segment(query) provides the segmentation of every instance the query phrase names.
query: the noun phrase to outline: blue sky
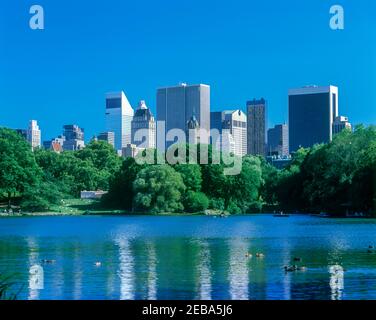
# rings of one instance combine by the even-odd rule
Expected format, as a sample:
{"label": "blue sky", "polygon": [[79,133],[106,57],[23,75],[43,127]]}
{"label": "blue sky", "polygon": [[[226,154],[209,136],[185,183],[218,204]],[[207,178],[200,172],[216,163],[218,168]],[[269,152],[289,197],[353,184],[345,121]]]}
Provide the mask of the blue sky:
{"label": "blue sky", "polygon": [[[325,85],[338,85],[340,90],[340,113],[349,116],[353,123],[376,124],[376,5],[374,0],[303,0],[265,1],[247,0],[217,1],[193,0],[188,1],[164,0],[131,1],[127,0],[86,1],[80,0],[2,0],[0,19],[0,126],[25,127],[29,119],[38,120],[42,130],[42,139],[46,140],[60,134],[64,124],[75,123],[85,128],[87,139],[104,129],[104,96],[106,92],[124,90],[133,107],[143,98],[154,112],[156,101],[156,88],[181,82],[211,84],[211,109],[216,110],[232,108],[245,108],[246,100],[263,97],[269,101],[269,125],[287,121],[287,92],[289,88],[312,84]],[[329,28],[329,7],[339,3],[345,8],[345,31],[334,31]],[[41,4],[45,11],[45,30],[30,30],[29,25],[29,10],[32,4]]]}

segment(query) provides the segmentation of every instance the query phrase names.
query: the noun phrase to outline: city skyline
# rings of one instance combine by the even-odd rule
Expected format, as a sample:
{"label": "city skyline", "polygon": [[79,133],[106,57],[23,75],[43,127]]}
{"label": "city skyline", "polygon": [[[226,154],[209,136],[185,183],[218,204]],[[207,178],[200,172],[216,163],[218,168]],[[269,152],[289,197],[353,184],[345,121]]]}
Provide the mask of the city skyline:
{"label": "city skyline", "polygon": [[[347,0],[342,1],[346,14],[346,30],[332,31],[329,26],[331,1],[305,1],[301,3],[289,0],[283,3],[275,1],[263,3],[250,1],[216,2],[215,10],[210,2],[200,3],[200,11],[194,10],[198,3],[176,3],[167,11],[160,12],[157,4],[148,0],[143,5],[109,1],[99,8],[96,4],[90,7],[72,2],[68,22],[61,15],[63,5],[55,2],[43,3],[46,15],[45,31],[33,31],[28,26],[29,15],[25,1],[7,1],[7,10],[1,13],[4,33],[0,33],[0,74],[0,125],[18,128],[31,119],[38,119],[45,138],[57,136],[62,125],[81,119],[79,125],[86,129],[86,138],[106,130],[104,120],[95,116],[103,111],[103,93],[124,89],[132,106],[141,100],[146,100],[152,111],[156,115],[155,88],[180,82],[195,83],[209,83],[212,89],[212,111],[229,109],[235,106],[244,110],[244,102],[255,97],[265,97],[269,103],[269,127],[287,121],[288,102],[286,97],[287,89],[311,84],[324,85],[330,83],[341,88],[342,113],[348,116],[355,125],[359,123],[369,124],[376,123],[376,91],[374,93],[376,45],[372,40],[376,31],[371,9],[376,7],[375,1],[366,0],[364,5],[368,10]],[[196,14],[195,24],[189,23],[191,14]],[[270,10],[271,2],[276,10]],[[104,12],[100,18],[96,12]]]}
{"label": "city skyline", "polygon": [[[279,124],[270,129],[267,125],[268,121],[267,102],[264,98],[251,100],[246,102],[247,110],[245,114],[241,109],[233,110],[211,111],[210,100],[210,86],[206,84],[192,85],[181,83],[180,84],[157,89],[158,111],[156,123],[153,115],[143,99],[139,102],[135,113],[124,92],[110,93],[105,94],[105,115],[108,131],[93,136],[90,140],[103,140],[113,145],[118,154],[124,157],[135,157],[139,151],[149,148],[155,148],[162,152],[167,150],[172,144],[181,140],[183,134],[187,142],[192,144],[203,143],[202,139],[209,139],[203,142],[211,144],[223,152],[228,152],[238,156],[253,155],[260,155],[264,157],[289,161],[291,152],[293,153],[301,147],[308,148],[316,144],[331,142],[334,136],[346,128],[352,130],[352,125],[347,117],[339,114],[339,88],[331,85],[321,87],[315,86],[308,86],[290,89],[288,93],[289,105],[289,124]],[[77,125],[64,125],[64,134],[42,143],[44,147],[59,152],[67,150],[79,150],[85,147],[84,130]],[[41,131],[35,120],[30,120],[28,129],[15,129],[35,148],[34,141],[38,139],[40,147]],[[123,133],[118,136],[118,144],[122,148],[116,148],[116,135],[115,131]],[[36,130],[34,134],[29,133],[32,125]],[[174,137],[175,142],[166,143]],[[158,146],[157,137],[161,140]],[[140,145],[142,139],[144,145]]]}

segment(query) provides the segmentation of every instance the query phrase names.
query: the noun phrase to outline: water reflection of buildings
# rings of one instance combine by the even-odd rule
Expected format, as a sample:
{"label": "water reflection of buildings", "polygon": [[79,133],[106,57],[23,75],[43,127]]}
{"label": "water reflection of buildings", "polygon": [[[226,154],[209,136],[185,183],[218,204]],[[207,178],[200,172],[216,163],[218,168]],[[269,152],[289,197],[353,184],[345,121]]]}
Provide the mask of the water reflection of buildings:
{"label": "water reflection of buildings", "polygon": [[118,275],[120,279],[120,300],[132,300],[135,298],[134,291],[135,285],[134,280],[135,282],[134,267],[134,262],[130,246],[129,239],[120,237],[116,239],[115,238],[115,242],[118,247],[119,251],[119,264]]}
{"label": "water reflection of buildings", "polygon": [[331,292],[331,299],[334,300],[341,300],[342,298],[344,287],[344,270],[342,266],[338,265],[334,265],[329,267],[330,279],[329,286],[330,284]]}
{"label": "water reflection of buildings", "polygon": [[228,273],[230,288],[229,290],[230,294],[230,298],[233,300],[248,300],[249,296],[249,284],[248,261],[245,257],[245,253],[248,252],[248,242],[244,239],[237,238],[230,240],[229,244],[230,248],[230,258],[229,275]]}
{"label": "water reflection of buildings", "polygon": [[[283,299],[286,300],[291,300],[291,280],[292,274],[287,272],[284,276],[282,281],[283,285]],[[291,249],[290,244],[289,242],[285,240],[283,244],[283,248],[281,252],[282,253],[283,265],[286,266],[290,265],[291,257]]]}
{"label": "water reflection of buildings", "polygon": [[157,270],[156,272],[157,264],[157,259],[155,247],[154,243],[150,242],[149,242],[147,246],[148,256],[148,275],[147,280],[148,294],[147,299],[150,300],[157,300]]}
{"label": "water reflection of buildings", "polygon": [[76,300],[80,300],[82,297],[82,280],[83,274],[82,270],[81,255],[82,254],[77,243],[75,243],[74,248],[74,256],[73,263],[74,267],[73,274],[73,282],[74,280],[73,287],[73,299]]}
{"label": "water reflection of buildings", "polygon": [[200,249],[199,254],[198,275],[199,277],[199,294],[198,298],[201,300],[211,300],[212,298],[211,294],[212,288],[211,270],[210,255],[209,243],[206,241],[200,241],[199,245]]}
{"label": "water reflection of buildings", "polygon": [[29,289],[28,300],[39,300],[39,291],[41,287],[41,281],[44,281],[44,275],[40,272],[43,272],[39,265],[39,249],[38,244],[35,238],[28,237],[26,240],[28,248],[29,273]]}

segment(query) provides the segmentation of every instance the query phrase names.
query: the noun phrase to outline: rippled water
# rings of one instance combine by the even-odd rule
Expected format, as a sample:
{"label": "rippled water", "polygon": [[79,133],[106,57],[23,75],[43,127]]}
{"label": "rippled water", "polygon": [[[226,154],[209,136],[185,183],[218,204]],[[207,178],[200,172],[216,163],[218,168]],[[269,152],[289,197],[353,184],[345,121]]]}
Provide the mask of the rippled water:
{"label": "rippled water", "polygon": [[[14,218],[0,219],[0,272],[15,273],[17,281],[25,286],[19,298],[25,299],[263,299],[376,299],[376,253],[368,253],[368,245],[376,245],[376,220],[336,219],[324,219],[306,216],[296,216],[288,218],[276,218],[268,215],[231,217],[226,219],[207,217],[102,217],[98,216]],[[39,264],[44,277],[35,287],[34,276],[28,271]],[[297,264],[307,267],[306,271],[286,273],[283,266]],[[52,263],[42,263],[42,259],[56,260]],[[263,258],[254,257],[257,252],[265,254]],[[293,262],[294,257],[302,258],[302,262]],[[252,259],[245,256],[247,252],[253,253]],[[41,284],[44,289],[36,289]]]}

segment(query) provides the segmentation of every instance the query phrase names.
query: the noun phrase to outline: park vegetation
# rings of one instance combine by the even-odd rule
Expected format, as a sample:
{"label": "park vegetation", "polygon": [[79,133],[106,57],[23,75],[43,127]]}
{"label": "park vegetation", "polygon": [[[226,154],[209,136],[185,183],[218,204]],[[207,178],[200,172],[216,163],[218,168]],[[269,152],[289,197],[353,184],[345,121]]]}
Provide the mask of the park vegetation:
{"label": "park vegetation", "polygon": [[[138,164],[134,158],[120,158],[111,145],[101,141],[93,141],[83,150],[58,154],[52,151],[39,149],[33,152],[27,142],[18,134],[10,129],[0,128],[0,202],[9,204],[18,203],[23,210],[36,211],[46,211],[66,198],[77,198],[82,190],[109,190],[108,194],[102,198],[101,206],[130,213],[144,214],[221,213],[238,214],[279,211],[314,213],[324,212],[340,216],[348,213],[361,212],[366,215],[376,215],[376,126],[367,127],[359,126],[352,132],[346,130],[335,136],[331,143],[316,145],[311,148],[298,150],[293,156],[291,163],[282,170],[276,169],[260,157],[246,156],[242,158],[242,168],[240,174],[232,176],[224,174],[225,163],[213,164],[210,160],[214,151],[209,145],[209,164]],[[187,144],[187,155],[190,148]],[[154,149],[155,157],[159,156]]]}

